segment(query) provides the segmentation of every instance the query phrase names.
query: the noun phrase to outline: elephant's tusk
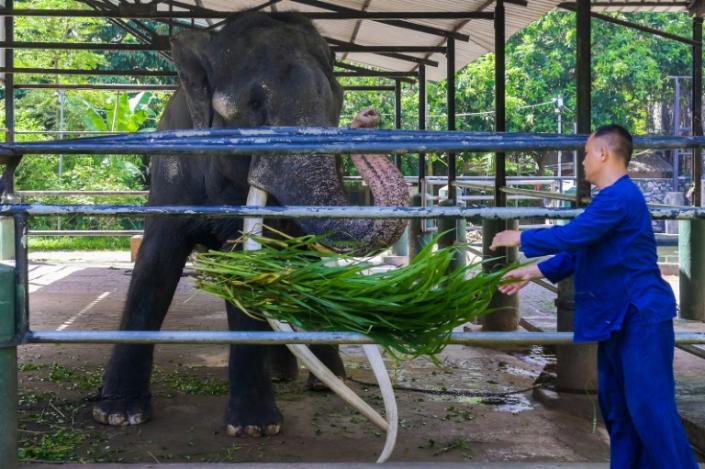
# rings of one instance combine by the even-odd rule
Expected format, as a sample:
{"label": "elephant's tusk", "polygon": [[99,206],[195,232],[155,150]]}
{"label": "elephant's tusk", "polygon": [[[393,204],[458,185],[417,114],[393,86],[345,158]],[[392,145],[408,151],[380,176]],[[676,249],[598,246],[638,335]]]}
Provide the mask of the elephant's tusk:
{"label": "elephant's tusk", "polygon": [[[290,351],[308,368],[311,373],[332,390],[340,397],[381,429],[387,432],[387,436],[383,450],[376,463],[383,463],[389,458],[395,446],[398,428],[398,415],[396,401],[388,372],[377,345],[363,345],[363,349],[370,363],[373,372],[378,382],[385,406],[386,421],[368,404],[363,400],[315,356],[305,344],[286,344]],[[268,193],[251,185],[246,202],[248,206],[265,206]],[[245,217],[243,224],[243,233],[262,234],[262,218]],[[267,320],[274,331],[293,331],[291,325],[272,319]],[[243,248],[247,250],[258,250],[262,245],[248,238]]]}
{"label": "elephant's tusk", "polygon": [[398,429],[398,413],[397,404],[389,375],[380,352],[378,346],[373,344],[367,344],[362,346],[379,386],[380,391],[382,395],[385,408],[385,414],[387,426],[387,435],[384,447],[376,463],[381,463],[386,462],[391,455],[395,447]]}

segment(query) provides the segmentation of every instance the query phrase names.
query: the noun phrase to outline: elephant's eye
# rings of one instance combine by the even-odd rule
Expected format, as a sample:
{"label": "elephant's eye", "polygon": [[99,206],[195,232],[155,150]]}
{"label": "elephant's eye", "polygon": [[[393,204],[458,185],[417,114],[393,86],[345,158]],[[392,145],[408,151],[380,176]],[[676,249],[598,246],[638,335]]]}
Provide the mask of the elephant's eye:
{"label": "elephant's eye", "polygon": [[249,102],[250,109],[257,111],[263,108],[265,103],[266,95],[265,89],[264,85],[259,84],[252,87],[250,91]]}

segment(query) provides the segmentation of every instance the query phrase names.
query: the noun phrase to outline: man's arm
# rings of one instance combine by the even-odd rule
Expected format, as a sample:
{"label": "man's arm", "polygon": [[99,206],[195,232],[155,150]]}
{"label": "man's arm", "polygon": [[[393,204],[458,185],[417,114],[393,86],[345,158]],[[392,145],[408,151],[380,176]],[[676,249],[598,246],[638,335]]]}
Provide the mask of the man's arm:
{"label": "man's arm", "polygon": [[626,215],[623,204],[617,194],[599,194],[582,214],[566,225],[561,225],[546,229],[529,230],[521,232],[509,230],[498,233],[493,240],[491,247],[492,251],[498,247],[513,247],[520,246],[526,257],[536,257],[563,252],[574,253],[590,245],[599,240],[624,219]]}
{"label": "man's arm", "polygon": [[504,275],[503,279],[509,282],[501,285],[498,289],[505,295],[513,295],[527,285],[529,281],[537,279],[546,278],[552,282],[555,283],[573,274],[575,263],[575,255],[566,253],[561,253],[540,263],[518,268],[511,271]]}
{"label": "man's arm", "polygon": [[538,263],[537,266],[545,278],[549,280],[553,283],[557,283],[573,274],[575,267],[575,254],[562,252],[544,261]]}

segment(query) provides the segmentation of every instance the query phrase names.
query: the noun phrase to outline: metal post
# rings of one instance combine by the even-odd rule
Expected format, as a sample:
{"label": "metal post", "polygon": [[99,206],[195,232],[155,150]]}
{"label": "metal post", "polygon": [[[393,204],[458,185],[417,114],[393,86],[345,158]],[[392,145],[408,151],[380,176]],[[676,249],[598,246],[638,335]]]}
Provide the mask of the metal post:
{"label": "metal post", "polygon": [[16,326],[15,295],[15,270],[0,263],[0,423],[0,467],[14,469],[18,466],[17,459],[17,348],[16,340],[18,333]]}
{"label": "metal post", "polygon": [[18,466],[17,459],[17,400],[18,396],[17,381],[17,345],[13,342],[16,335],[14,317],[14,273],[12,268],[0,264],[0,342],[5,342],[0,347],[0,423],[0,467],[14,469]]}
{"label": "metal post", "polygon": [[[456,130],[455,75],[455,41],[452,37],[448,37],[447,42],[446,60],[447,64],[447,129],[451,131]],[[448,199],[451,205],[457,204],[457,197],[455,185],[456,173],[456,153],[448,153]]]}
{"label": "metal post", "polygon": [[[14,108],[14,75],[9,73],[4,76],[5,86],[5,111],[6,143],[14,142],[15,117]],[[4,16],[4,28],[5,30],[4,41],[14,41],[14,16]],[[10,48],[5,48],[4,52],[5,60],[5,67],[8,69],[14,69],[14,51]],[[7,10],[13,9],[13,4],[14,0],[5,0],[4,5]]]}
{"label": "metal post", "polygon": [[[495,17],[494,21],[495,35],[495,130],[499,132],[506,131],[506,65],[505,9],[503,0],[498,0],[495,7]],[[519,324],[519,300],[518,295],[505,295],[498,291],[493,294],[490,308],[496,308],[497,312],[486,315],[481,318],[483,330],[488,331],[511,331],[516,330]],[[518,222],[514,220],[483,220],[483,257],[488,258],[498,257],[496,261],[486,262],[483,266],[486,271],[492,271],[503,265],[515,262],[517,258],[517,248],[502,249],[496,252],[488,250],[492,240],[498,232],[508,229],[518,229]],[[494,201],[496,207],[506,207],[507,194],[499,189],[506,187],[506,153],[498,151],[495,155],[495,197]]]}
{"label": "metal post", "polygon": [[[402,114],[401,91],[401,80],[395,80],[395,129],[402,129]],[[397,168],[401,170],[401,155],[395,154],[394,158]]]}
{"label": "metal post", "polygon": [[[456,66],[455,53],[455,39],[448,37],[447,42],[446,60],[447,62],[447,110],[448,116],[447,127],[449,131],[456,131],[456,91],[455,70]],[[455,153],[449,152],[448,157],[448,206],[454,206],[458,205],[457,194],[457,189],[455,185],[457,174],[457,159]],[[450,243],[455,243],[459,241],[462,243],[466,242],[466,223],[462,220],[457,220],[453,223],[449,224],[447,228],[452,230],[446,237]],[[456,254],[453,263],[453,268],[460,268],[466,265],[466,256],[464,250],[459,250]],[[442,225],[439,221],[439,230]]]}
{"label": "metal post", "polygon": [[[703,17],[697,17],[693,19],[693,38],[695,42],[692,49],[693,53],[692,105],[692,135],[697,136],[703,136],[702,107],[703,73],[702,50],[703,26]],[[693,201],[693,205],[697,207],[702,206],[702,149],[696,146],[693,150],[692,167],[694,188]]]}
{"label": "metal post", "polygon": [[[577,102],[577,132],[584,134],[591,133],[591,29],[590,0],[578,0],[576,12],[576,43],[577,55],[576,72]],[[596,345],[563,346],[557,347],[557,390],[583,392],[597,390],[597,380]],[[558,297],[556,301],[557,309],[557,330],[562,331],[573,331],[575,308],[573,279],[569,278],[559,283]],[[590,195],[590,184],[586,181],[582,162],[585,156],[584,149],[578,150],[578,160],[576,166],[576,185],[577,205],[582,205],[582,199]]]}
{"label": "metal post", "polygon": [[[562,112],[564,105],[562,96],[559,96],[555,101],[556,105],[555,110],[557,117],[557,133],[562,135]],[[557,151],[557,171],[559,187],[559,193],[562,195],[563,191],[562,154],[562,150]]]}
{"label": "metal post", "polygon": [[[15,141],[15,119],[14,78],[13,74],[4,74],[5,94],[5,143],[11,143]],[[12,232],[13,228],[13,223],[11,218],[3,217],[0,220],[0,259],[9,260],[13,258],[12,248],[13,236]],[[14,16],[5,16],[3,21],[4,33],[4,41],[14,41]],[[10,69],[14,68],[14,53],[12,48],[5,48],[4,53],[4,66]],[[5,0],[4,5],[6,9],[12,10],[14,0]],[[14,173],[12,173],[8,186],[14,187]]]}
{"label": "metal post", "polygon": [[[495,17],[494,21],[495,35],[495,128],[496,132],[502,132],[506,131],[506,80],[505,21],[505,9],[503,0],[498,0],[495,7]],[[506,194],[499,189],[506,186],[506,154],[501,151],[495,154],[495,207],[506,207]]]}
{"label": "metal post", "polygon": [[[394,89],[395,93],[395,129],[402,129],[402,113],[401,90],[401,80],[395,80],[395,85]],[[409,227],[410,222],[407,222],[407,226],[401,237],[393,246],[392,251],[395,256],[407,256],[409,251],[408,245]],[[401,171],[402,167],[402,160],[400,154],[395,154],[394,159],[396,167]]]}
{"label": "metal post", "polygon": [[[426,74],[425,65],[421,64],[418,68],[418,126],[419,130],[426,130]],[[426,166],[425,153],[420,153],[419,156],[418,166],[419,190],[420,194],[424,188],[424,183],[426,176]]]}
{"label": "metal post", "polygon": [[[681,130],[680,121],[681,123],[680,104],[680,93],[681,95],[680,81],[680,77],[674,77],[675,84],[674,103],[673,132],[674,135],[680,135]],[[678,183],[679,161],[679,150],[676,149],[671,151],[672,158],[673,178],[673,184],[672,189],[675,193],[679,190]]]}
{"label": "metal post", "polygon": [[[705,220],[682,221],[679,226],[679,270],[680,284],[679,288],[680,304],[680,313],[682,318],[705,321],[705,289],[701,288],[705,280]],[[703,72],[702,54],[703,24],[703,17],[694,17],[693,22],[693,39],[695,43],[692,50],[693,55],[692,86],[692,136],[703,136],[702,112]],[[692,169],[694,189],[692,198],[694,207],[702,207],[702,150],[698,147],[693,147]]]}
{"label": "metal post", "polygon": [[15,267],[14,271],[15,275],[15,322],[18,335],[23,338],[29,329],[29,302],[28,289],[29,285],[28,276],[28,252],[27,241],[28,237],[27,214],[16,214],[14,217],[14,249]]}

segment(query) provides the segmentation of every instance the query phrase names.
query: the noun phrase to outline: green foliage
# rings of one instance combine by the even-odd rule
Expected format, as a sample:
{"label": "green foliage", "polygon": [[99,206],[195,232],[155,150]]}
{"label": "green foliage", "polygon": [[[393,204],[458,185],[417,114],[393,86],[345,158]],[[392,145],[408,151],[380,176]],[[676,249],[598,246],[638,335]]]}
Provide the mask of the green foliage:
{"label": "green foliage", "polygon": [[489,311],[489,303],[507,269],[486,273],[476,264],[453,270],[451,264],[461,245],[434,250],[438,237],[426,246],[407,266],[383,272],[370,272],[371,264],[358,258],[333,252],[319,243],[332,244],[326,237],[309,235],[295,238],[275,239],[251,235],[241,239],[242,244],[250,237],[263,247],[253,251],[211,252],[198,254],[196,266],[200,273],[197,286],[205,291],[222,297],[236,305],[245,313],[256,319],[273,318],[306,330],[358,332],[367,335],[391,352],[412,356],[437,354],[445,347],[453,329]]}
{"label": "green foliage", "polygon": [[50,251],[103,250],[125,250],[130,248],[130,239],[127,237],[72,237],[63,236],[59,237],[29,237],[29,246],[30,250]]}
{"label": "green foliage", "polygon": [[[660,128],[649,110],[651,106],[673,102],[673,88],[671,75],[689,75],[691,64],[690,48],[686,45],[598,20],[593,20],[592,99],[593,127],[613,122],[625,125],[637,134],[653,132]],[[557,11],[546,15],[515,34],[507,43],[506,58],[507,129],[511,131],[532,132],[557,132],[557,117],[555,99],[561,97],[566,105],[562,110],[563,133],[571,133],[575,119],[576,100],[575,87],[575,14]],[[490,131],[494,129],[494,54],[488,53],[456,73],[457,129],[473,131]],[[691,21],[688,15],[680,13],[619,13],[614,16],[686,37],[690,35]],[[427,99],[428,128],[435,130],[447,129],[446,100],[447,81],[428,84]],[[393,126],[393,94],[387,91],[382,99],[358,92],[346,100],[345,117],[349,120],[356,109],[370,105],[378,106],[384,118],[382,128]],[[459,154],[458,169],[460,174],[493,174],[492,156],[488,154]],[[417,128],[418,99],[415,86],[405,85],[403,95],[403,128]],[[509,173],[534,174],[542,167],[544,154],[517,154],[509,165]],[[404,166],[404,174],[416,174],[415,158],[413,164]],[[351,84],[370,84],[370,80],[346,80]],[[435,173],[446,173],[442,165],[436,165]],[[670,123],[664,122],[665,129],[670,129]]]}

